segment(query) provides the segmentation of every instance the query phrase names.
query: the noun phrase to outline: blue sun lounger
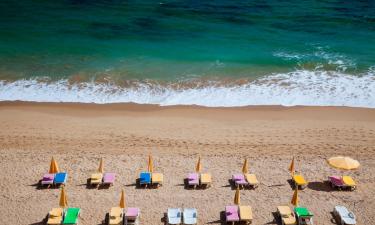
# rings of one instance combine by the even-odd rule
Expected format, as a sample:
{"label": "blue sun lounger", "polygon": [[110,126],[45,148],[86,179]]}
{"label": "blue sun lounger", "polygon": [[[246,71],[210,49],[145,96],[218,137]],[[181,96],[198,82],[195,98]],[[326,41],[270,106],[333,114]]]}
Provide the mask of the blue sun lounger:
{"label": "blue sun lounger", "polygon": [[58,186],[61,185],[65,185],[67,180],[68,174],[63,172],[64,173],[56,173],[54,179],[54,184]]}
{"label": "blue sun lounger", "polygon": [[147,172],[141,172],[140,175],[139,180],[139,184],[142,185],[146,185],[151,184],[151,173]]}

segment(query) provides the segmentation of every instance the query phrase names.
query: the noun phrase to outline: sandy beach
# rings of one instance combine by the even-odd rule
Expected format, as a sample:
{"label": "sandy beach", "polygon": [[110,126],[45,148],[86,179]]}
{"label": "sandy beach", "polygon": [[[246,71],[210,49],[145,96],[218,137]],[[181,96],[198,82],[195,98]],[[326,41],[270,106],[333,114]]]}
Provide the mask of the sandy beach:
{"label": "sandy beach", "polygon": [[[87,225],[101,224],[110,207],[118,205],[121,189],[125,189],[127,206],[139,207],[141,211],[141,224],[164,224],[162,218],[168,207],[194,207],[198,209],[199,224],[222,224],[221,212],[225,206],[233,203],[234,191],[228,181],[233,173],[240,172],[244,158],[248,158],[250,171],[256,174],[260,182],[258,190],[241,190],[241,204],[253,206],[254,219],[253,224],[278,224],[273,213],[278,205],[289,204],[293,191],[288,181],[290,177],[288,167],[292,157],[296,156],[296,167],[310,183],[306,189],[300,192],[300,204],[309,208],[314,214],[315,224],[334,224],[331,213],[335,205],[344,205],[355,213],[359,224],[375,224],[375,109],[339,107],[289,107],[273,106],[234,108],[174,107],[161,107],[149,105],[117,104],[98,105],[91,104],[0,102],[0,155],[1,163],[0,178],[0,224],[22,224],[34,225],[41,224],[51,208],[58,206],[59,189],[38,189],[37,184],[43,174],[48,171],[50,159],[54,156],[62,170],[68,172],[69,176],[66,188],[69,206],[82,208],[80,224]],[[213,177],[212,187],[206,190],[186,190],[182,183],[187,173],[193,171],[198,155],[202,156],[203,170],[211,173]],[[158,189],[137,189],[134,183],[140,171],[147,169],[147,156],[153,154],[155,172],[162,172],[164,176],[164,186]],[[108,189],[86,189],[86,180],[97,168],[100,157],[104,159],[104,170],[118,174],[114,185]],[[332,190],[325,181],[330,174],[350,174],[359,185],[354,192]],[[325,159],[339,155],[351,156],[362,164],[359,170],[347,172],[338,171],[328,166]]]}

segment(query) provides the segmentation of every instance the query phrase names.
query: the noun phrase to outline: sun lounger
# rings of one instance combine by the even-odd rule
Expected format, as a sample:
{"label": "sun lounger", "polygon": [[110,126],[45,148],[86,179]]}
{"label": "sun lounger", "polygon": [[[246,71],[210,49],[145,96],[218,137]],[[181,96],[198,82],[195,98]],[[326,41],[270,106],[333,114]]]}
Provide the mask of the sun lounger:
{"label": "sun lounger", "polygon": [[48,174],[44,174],[42,179],[40,183],[42,186],[46,186],[47,184],[48,188],[51,184],[52,186],[54,181],[55,176],[54,174],[46,173]]}
{"label": "sun lounger", "polygon": [[352,177],[348,176],[343,176],[342,179],[344,184],[352,190],[355,190],[356,188],[356,184],[354,180],[353,181]]}
{"label": "sun lounger", "polygon": [[242,174],[235,174],[232,176],[232,180],[236,187],[243,187],[249,184],[248,183],[246,180],[244,175]]}
{"label": "sun lounger", "polygon": [[238,209],[238,206],[237,205],[233,205],[231,206],[226,206],[225,209],[225,214],[226,222],[232,222],[232,223],[240,221]]}
{"label": "sun lounger", "polygon": [[183,224],[188,225],[190,225],[197,224],[197,210],[194,208],[185,208],[183,212]]}
{"label": "sun lounger", "polygon": [[347,207],[341,206],[335,206],[334,210],[333,212],[336,217],[337,222],[338,222],[342,225],[354,225],[356,224],[356,220],[355,215],[346,208]]}
{"label": "sun lounger", "polygon": [[138,224],[140,212],[139,208],[127,208],[125,215],[125,225],[134,225]]}
{"label": "sun lounger", "polygon": [[246,180],[250,186],[254,188],[254,189],[258,187],[259,183],[255,174],[246,174],[245,176]]}
{"label": "sun lounger", "polygon": [[95,173],[91,175],[90,180],[90,185],[100,185],[102,183],[103,179],[103,174],[101,173]]}
{"label": "sun lounger", "polygon": [[78,224],[78,220],[80,212],[80,208],[68,208],[65,213],[63,223],[61,224]]}
{"label": "sun lounger", "polygon": [[151,182],[152,184],[157,186],[157,187],[162,185],[163,183],[163,174],[159,173],[152,173],[151,180]]}
{"label": "sun lounger", "polygon": [[296,217],[297,220],[299,225],[313,225],[313,215],[307,208],[303,207],[297,207],[294,209]]}
{"label": "sun lounger", "polygon": [[297,175],[293,175],[292,178],[294,183],[297,188],[304,189],[307,185],[308,183],[302,175],[298,174]]}
{"label": "sun lounger", "polygon": [[115,180],[115,175],[117,174],[113,173],[104,173],[103,177],[103,181],[102,184],[105,185],[113,185],[113,184]]}
{"label": "sun lounger", "polygon": [[48,214],[47,225],[56,225],[61,224],[61,223],[63,219],[63,209],[61,208],[53,208]]}
{"label": "sun lounger", "polygon": [[151,173],[147,172],[141,172],[139,178],[139,184],[142,185],[147,185],[151,184]]}
{"label": "sun lounger", "polygon": [[109,214],[109,225],[123,225],[123,220],[124,216],[123,213],[123,209],[119,207],[112,207]]}
{"label": "sun lounger", "polygon": [[212,181],[211,174],[207,173],[202,173],[200,176],[200,184],[204,187],[208,187],[210,186]]}
{"label": "sun lounger", "polygon": [[197,173],[189,173],[187,178],[187,182],[189,187],[193,186],[195,189],[199,184],[199,174]]}
{"label": "sun lounger", "polygon": [[278,206],[277,209],[277,211],[280,217],[282,224],[283,225],[296,225],[296,219],[294,214],[290,208],[289,206]]}
{"label": "sun lounger", "polygon": [[246,224],[250,224],[251,223],[253,219],[252,208],[249,206],[239,206],[239,215],[240,221],[246,222]]}
{"label": "sun lounger", "polygon": [[181,224],[182,220],[182,213],[180,208],[168,208],[167,216],[168,222],[168,224]]}
{"label": "sun lounger", "polygon": [[56,173],[54,179],[54,184],[58,186],[61,185],[65,185],[67,180],[68,174],[66,173]]}

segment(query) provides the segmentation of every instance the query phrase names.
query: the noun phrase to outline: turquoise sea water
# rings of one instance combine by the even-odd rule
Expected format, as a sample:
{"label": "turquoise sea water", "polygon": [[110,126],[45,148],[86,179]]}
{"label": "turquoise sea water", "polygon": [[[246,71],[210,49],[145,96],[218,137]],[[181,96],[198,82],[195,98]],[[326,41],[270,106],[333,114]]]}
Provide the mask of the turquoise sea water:
{"label": "turquoise sea water", "polygon": [[[329,0],[314,0],[298,1],[294,0],[210,1],[189,1],[61,0],[52,1],[38,0],[2,0],[0,4],[0,100],[62,101],[105,102],[131,102],[165,104],[195,104],[213,106],[228,106],[262,104],[342,105],[375,107],[374,79],[375,63],[375,0],[353,0],[349,1]],[[52,97],[47,92],[59,93]],[[311,89],[307,94],[305,89]]]}

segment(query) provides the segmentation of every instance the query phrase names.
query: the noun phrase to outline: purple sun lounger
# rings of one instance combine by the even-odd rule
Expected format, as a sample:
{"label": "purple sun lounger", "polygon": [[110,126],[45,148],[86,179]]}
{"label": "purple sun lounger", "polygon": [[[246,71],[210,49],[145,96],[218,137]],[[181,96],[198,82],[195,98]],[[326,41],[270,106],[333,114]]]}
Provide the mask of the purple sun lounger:
{"label": "purple sun lounger", "polygon": [[41,185],[49,185],[47,186],[53,185],[54,180],[55,176],[56,175],[52,174],[48,173],[49,174],[44,174],[42,179],[41,181]]}
{"label": "purple sun lounger", "polygon": [[248,185],[248,183],[245,178],[243,174],[235,174],[232,176],[232,180],[237,188],[237,186],[242,186],[242,187],[246,185]]}
{"label": "purple sun lounger", "polygon": [[236,222],[240,220],[239,216],[238,207],[239,206],[233,205],[231,206],[226,206],[225,209],[225,214],[226,222]]}
{"label": "purple sun lounger", "polygon": [[199,185],[199,174],[197,173],[189,173],[187,178],[188,184],[188,186],[192,186],[197,187],[195,186]]}
{"label": "purple sun lounger", "polygon": [[333,188],[337,187],[340,188],[344,187],[345,184],[344,183],[342,179],[342,177],[338,176],[329,176],[328,178]]}
{"label": "purple sun lounger", "polygon": [[113,185],[113,184],[115,180],[115,173],[111,173],[107,172],[109,173],[104,173],[103,178],[103,185]]}

